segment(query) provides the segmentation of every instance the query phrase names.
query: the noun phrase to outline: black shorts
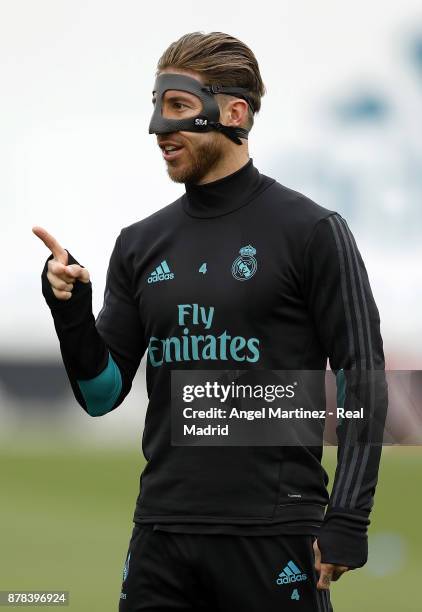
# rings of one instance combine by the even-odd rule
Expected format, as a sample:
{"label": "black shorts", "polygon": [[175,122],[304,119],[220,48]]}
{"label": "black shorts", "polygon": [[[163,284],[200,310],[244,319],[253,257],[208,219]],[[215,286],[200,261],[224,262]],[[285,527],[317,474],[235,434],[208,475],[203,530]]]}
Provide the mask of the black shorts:
{"label": "black shorts", "polygon": [[123,573],[122,591],[120,595],[119,612],[163,612],[172,610],[198,612],[231,612],[238,609],[244,612],[287,612],[291,610],[307,612],[332,612],[329,591],[316,589],[317,575],[314,566],[313,542],[316,536],[308,535],[264,535],[254,536],[219,534],[198,534],[176,533],[154,530],[152,524],[134,524]]}

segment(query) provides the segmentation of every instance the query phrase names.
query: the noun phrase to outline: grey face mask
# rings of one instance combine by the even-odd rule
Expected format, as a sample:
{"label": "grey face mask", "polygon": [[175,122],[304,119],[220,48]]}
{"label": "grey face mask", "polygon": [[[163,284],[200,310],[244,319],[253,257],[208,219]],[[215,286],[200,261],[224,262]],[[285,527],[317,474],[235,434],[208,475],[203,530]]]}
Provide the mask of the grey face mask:
{"label": "grey face mask", "polygon": [[[220,112],[219,106],[214,98],[215,94],[222,93],[239,97],[247,101],[254,113],[252,102],[248,95],[248,90],[244,88],[215,85],[203,85],[195,78],[185,75],[173,73],[162,73],[156,79],[154,86],[153,93],[156,97],[154,110],[149,127],[149,133],[162,134],[176,132],[180,130],[196,132],[207,132],[213,130],[219,131],[239,145],[243,143],[240,138],[248,139],[248,130],[231,126],[224,126],[219,122]],[[164,93],[168,90],[178,90],[195,94],[202,102],[202,113],[193,117],[178,119],[170,119],[162,116],[162,105]]]}

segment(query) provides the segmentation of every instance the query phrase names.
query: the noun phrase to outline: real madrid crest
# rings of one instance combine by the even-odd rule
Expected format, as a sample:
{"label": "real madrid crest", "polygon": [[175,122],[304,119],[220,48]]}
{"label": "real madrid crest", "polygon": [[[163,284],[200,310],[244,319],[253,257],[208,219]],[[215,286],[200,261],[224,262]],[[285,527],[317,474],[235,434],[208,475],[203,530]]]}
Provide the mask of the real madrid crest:
{"label": "real madrid crest", "polygon": [[256,253],[256,249],[250,245],[241,248],[239,252],[240,252],[240,256],[236,258],[232,265],[232,274],[234,278],[240,281],[244,281],[250,279],[255,273],[257,269],[257,262],[254,256]]}

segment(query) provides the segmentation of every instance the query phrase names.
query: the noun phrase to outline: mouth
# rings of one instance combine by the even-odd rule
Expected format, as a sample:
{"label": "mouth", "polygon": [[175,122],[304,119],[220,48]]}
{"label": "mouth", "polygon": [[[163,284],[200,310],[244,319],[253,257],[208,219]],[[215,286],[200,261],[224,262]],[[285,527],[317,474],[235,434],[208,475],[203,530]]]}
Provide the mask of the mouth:
{"label": "mouth", "polygon": [[163,157],[166,161],[171,161],[179,156],[184,147],[182,146],[184,145],[168,144],[159,144],[160,148],[162,149],[162,153]]}

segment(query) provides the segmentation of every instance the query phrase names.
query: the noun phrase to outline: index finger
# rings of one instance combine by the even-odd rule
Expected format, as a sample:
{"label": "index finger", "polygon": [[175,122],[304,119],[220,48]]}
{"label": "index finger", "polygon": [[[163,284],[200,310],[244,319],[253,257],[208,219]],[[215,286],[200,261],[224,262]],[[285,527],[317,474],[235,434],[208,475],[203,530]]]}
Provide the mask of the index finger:
{"label": "index finger", "polygon": [[320,563],[319,577],[317,585],[318,588],[325,588],[329,589],[335,565],[328,563]]}
{"label": "index finger", "polygon": [[33,233],[38,236],[51,251],[55,259],[67,265],[67,252],[59,243],[54,237],[43,228],[39,226],[34,226],[32,229]]}

